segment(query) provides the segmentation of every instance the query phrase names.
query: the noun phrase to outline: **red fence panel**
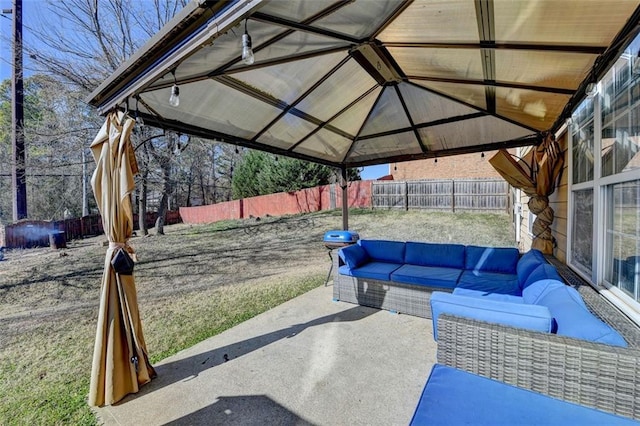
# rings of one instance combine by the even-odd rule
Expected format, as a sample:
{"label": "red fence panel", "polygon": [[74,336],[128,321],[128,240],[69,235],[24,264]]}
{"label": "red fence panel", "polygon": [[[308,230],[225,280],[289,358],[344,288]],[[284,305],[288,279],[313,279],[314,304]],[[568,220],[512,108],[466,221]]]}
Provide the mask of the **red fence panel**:
{"label": "red fence panel", "polygon": [[[185,223],[209,223],[221,220],[238,219],[253,217],[262,217],[268,215],[277,216],[312,212],[342,207],[342,193],[339,185],[334,184],[305,189],[299,191],[271,194],[209,205],[194,207],[180,207],[180,215]],[[349,208],[368,208],[372,206],[371,195],[371,181],[356,181],[349,183],[348,192]]]}

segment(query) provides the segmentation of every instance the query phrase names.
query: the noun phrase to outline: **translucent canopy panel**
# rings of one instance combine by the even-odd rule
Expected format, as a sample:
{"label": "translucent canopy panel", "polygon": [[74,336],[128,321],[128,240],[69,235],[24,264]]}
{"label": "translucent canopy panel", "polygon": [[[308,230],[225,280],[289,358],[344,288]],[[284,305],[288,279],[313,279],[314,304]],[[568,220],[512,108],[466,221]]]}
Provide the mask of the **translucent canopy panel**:
{"label": "translucent canopy panel", "polygon": [[364,125],[360,134],[362,136],[368,136],[373,134],[393,132],[394,130],[410,128],[411,124],[407,115],[404,110],[403,104],[400,100],[399,94],[396,90],[396,86],[388,86],[382,93]]}
{"label": "translucent canopy panel", "polygon": [[477,43],[480,39],[478,34],[476,12],[474,1],[462,0],[439,0],[435,1],[418,1],[410,2],[409,6],[398,16],[390,22],[388,26],[380,33],[379,39],[386,43],[418,43],[463,42]]}
{"label": "translucent canopy panel", "polygon": [[[493,138],[506,137],[505,141],[528,136],[527,132],[517,126],[490,116],[469,119],[464,124],[464,128],[458,123],[450,123],[424,128],[419,131],[421,136],[430,150],[439,151],[445,151],[465,147],[459,145],[458,141],[461,135],[472,129],[476,131],[476,137],[480,139],[485,138]],[[472,145],[475,141],[468,139],[467,144]]]}
{"label": "translucent canopy panel", "polygon": [[[350,60],[325,79],[315,90],[302,100],[297,108],[323,121],[327,121],[359,98],[376,84],[375,80],[358,65],[354,60]],[[335,89],[336,85],[344,88],[340,93],[336,93]]]}
{"label": "translucent canopy panel", "polygon": [[[258,69],[250,69],[233,75],[238,79],[257,89],[289,104],[293,103],[298,98],[326,75],[328,69],[333,68],[347,56],[341,52],[333,54],[314,57]],[[286,80],[279,77],[283,74],[290,76]]]}
{"label": "translucent canopy panel", "polygon": [[338,163],[346,156],[348,151],[352,144],[350,139],[341,137],[329,131],[323,129],[312,135],[306,140],[301,143],[295,148],[295,152],[300,154],[320,156],[321,155],[331,159],[333,162]]}
{"label": "translucent canopy panel", "polygon": [[[114,108],[136,110],[149,125],[339,167],[351,167],[537,144],[544,133],[557,131],[584,97],[587,84],[600,78],[636,33],[640,16],[637,0],[516,1],[512,0],[331,0],[297,1],[266,0],[236,1],[201,0],[190,2],[171,22],[89,96],[89,102],[105,113]],[[251,37],[254,62],[242,60],[244,31]],[[168,103],[172,85],[179,86],[180,102],[176,108]]]}
{"label": "translucent canopy panel", "polygon": [[550,44],[557,45],[608,46],[624,24],[635,11],[639,4],[634,1],[620,0],[599,1],[595,0],[573,0],[567,1],[547,0],[525,1],[501,0],[494,0],[495,25],[496,41],[511,43],[530,43],[534,41],[542,45]]}
{"label": "translucent canopy panel", "polygon": [[[598,56],[592,54],[529,50],[529,51],[503,49],[495,52],[496,66],[496,80],[502,82],[517,82],[535,87],[575,90],[589,73],[590,67]],[[535,68],[528,65],[532,62],[536,64]]]}
{"label": "translucent canopy panel", "polygon": [[367,160],[373,160],[382,158],[386,158],[386,152],[392,151],[397,152],[399,156],[410,155],[416,155],[421,154],[422,150],[413,132],[396,133],[391,136],[383,136],[374,138],[357,140],[351,147],[351,155],[356,155]]}
{"label": "translucent canopy panel", "polygon": [[476,107],[483,110],[487,110],[487,98],[486,94],[487,90],[484,86],[480,85],[448,83],[448,82],[433,81],[411,80],[416,84],[432,90],[435,92],[467,105]]}
{"label": "translucent canopy panel", "polygon": [[476,49],[447,49],[408,47],[390,47],[389,51],[407,76],[409,77],[454,78],[474,80],[482,80],[483,76],[483,64],[481,60],[481,52]]}

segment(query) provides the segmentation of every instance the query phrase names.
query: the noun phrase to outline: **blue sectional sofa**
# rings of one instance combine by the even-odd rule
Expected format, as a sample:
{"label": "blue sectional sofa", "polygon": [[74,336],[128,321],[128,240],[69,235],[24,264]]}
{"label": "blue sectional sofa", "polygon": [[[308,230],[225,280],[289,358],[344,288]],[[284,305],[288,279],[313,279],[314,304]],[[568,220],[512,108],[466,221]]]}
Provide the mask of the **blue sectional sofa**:
{"label": "blue sectional sofa", "polygon": [[445,313],[537,331],[619,346],[627,346],[626,341],[618,332],[591,313],[577,291],[565,284],[554,266],[548,263],[540,251],[533,250],[521,255],[517,249],[446,244],[376,240],[360,240],[357,244],[339,249],[337,274],[334,280],[334,299],[430,318],[433,317],[434,336],[437,340],[437,319],[441,313]]}
{"label": "blue sectional sofa", "polygon": [[[516,248],[502,247],[485,247],[468,245],[415,242],[406,242],[362,239],[356,244],[340,249],[334,259],[334,299],[369,306],[430,318],[429,298],[433,291],[479,292],[499,294],[508,299],[511,295],[521,297],[523,288],[531,282],[530,275],[535,272],[534,277],[544,276],[562,281],[538,250],[534,250],[522,256]],[[547,265],[552,269],[537,270],[541,265]]]}

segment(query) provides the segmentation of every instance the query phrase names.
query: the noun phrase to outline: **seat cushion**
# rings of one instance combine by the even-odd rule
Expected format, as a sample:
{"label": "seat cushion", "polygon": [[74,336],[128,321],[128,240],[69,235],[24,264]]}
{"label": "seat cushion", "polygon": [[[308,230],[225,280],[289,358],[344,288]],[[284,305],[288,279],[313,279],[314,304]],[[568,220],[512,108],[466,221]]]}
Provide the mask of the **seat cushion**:
{"label": "seat cushion", "polygon": [[539,266],[548,263],[541,252],[535,249],[532,249],[522,255],[518,261],[516,269],[518,277],[519,284],[521,288],[524,288],[524,284],[529,275]]}
{"label": "seat cushion", "polygon": [[517,275],[493,272],[464,270],[461,275],[457,287],[467,289],[495,293],[508,294],[518,296],[522,295],[520,289],[518,282]]}
{"label": "seat cushion", "polygon": [[520,304],[473,297],[469,297],[434,291],[431,296],[430,300],[434,338],[437,340],[437,319],[442,314],[447,314],[520,328],[549,333],[553,331],[555,326],[549,309],[543,306]]}
{"label": "seat cushion", "polygon": [[535,268],[529,275],[521,288],[523,289],[527,287],[537,281],[547,279],[553,279],[558,281],[563,282],[563,280],[560,276],[556,269],[553,265],[546,263],[547,264],[542,264]]}
{"label": "seat cushion", "polygon": [[509,294],[495,293],[484,291],[462,288],[458,287],[454,289],[453,294],[463,296],[480,298],[513,303],[524,303],[523,298],[520,296],[511,295]]}
{"label": "seat cushion", "polygon": [[637,425],[637,421],[554,398],[525,389],[520,388],[437,363],[432,369],[416,408],[410,426],[455,425],[512,425],[533,426],[544,425],[555,426],[578,425]]}
{"label": "seat cushion", "polygon": [[465,246],[457,244],[443,244],[431,243],[407,242],[405,248],[405,258],[404,263],[413,265],[426,266],[430,266],[463,269],[465,260]]}
{"label": "seat cushion", "polygon": [[547,307],[557,322],[557,334],[591,341],[613,345],[626,347],[627,344],[623,337],[615,330],[592,314],[588,309],[578,292],[573,288],[566,285],[562,287],[558,287],[546,292],[537,302],[538,306],[543,306]]}
{"label": "seat cushion", "polygon": [[396,270],[391,274],[391,280],[396,282],[451,289],[455,287],[459,277],[462,271],[459,269],[439,267],[435,267],[412,265],[405,264]]}
{"label": "seat cushion", "polygon": [[469,270],[497,272],[512,274],[517,274],[516,268],[520,256],[519,252],[516,248],[500,247],[492,247],[467,246],[465,250],[465,269]]}
{"label": "seat cushion", "polygon": [[381,240],[359,240],[358,243],[361,247],[365,249],[371,260],[376,261],[400,264],[404,263],[405,244],[404,242]]}
{"label": "seat cushion", "polygon": [[382,262],[370,262],[360,267],[351,269],[351,275],[360,278],[367,278],[385,281],[390,281],[390,274],[397,269],[402,266],[401,264]]}

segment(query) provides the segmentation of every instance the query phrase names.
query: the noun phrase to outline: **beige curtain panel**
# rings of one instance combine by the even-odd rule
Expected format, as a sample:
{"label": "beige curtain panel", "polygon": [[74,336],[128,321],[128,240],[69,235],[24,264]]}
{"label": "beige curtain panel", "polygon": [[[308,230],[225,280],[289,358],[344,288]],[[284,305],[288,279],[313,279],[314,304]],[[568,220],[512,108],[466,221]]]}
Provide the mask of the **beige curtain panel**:
{"label": "beige curtain panel", "polygon": [[527,154],[524,159],[518,161],[505,150],[499,150],[489,161],[496,171],[511,185],[524,191],[530,198],[528,204],[530,211],[537,216],[532,228],[534,235],[532,247],[546,254],[552,254],[554,245],[554,239],[551,228],[554,218],[554,211],[549,205],[548,196],[554,192],[556,184],[564,165],[563,155],[556,140],[549,136],[542,143]]}
{"label": "beige curtain panel", "polygon": [[134,175],[139,171],[130,139],[131,132],[135,121],[120,112],[111,112],[91,145],[92,154],[96,162],[96,168],[91,181],[94,193],[102,218],[104,231],[109,241],[102,279],[102,289],[94,350],[88,405],[97,406],[114,404],[129,394],[138,392],[140,386],[150,381],[156,374],[149,362],[139,314],[134,276],[116,273],[111,262],[118,250],[124,249],[135,258],[134,250],[127,244],[133,233],[133,216],[130,193],[134,190]]}

